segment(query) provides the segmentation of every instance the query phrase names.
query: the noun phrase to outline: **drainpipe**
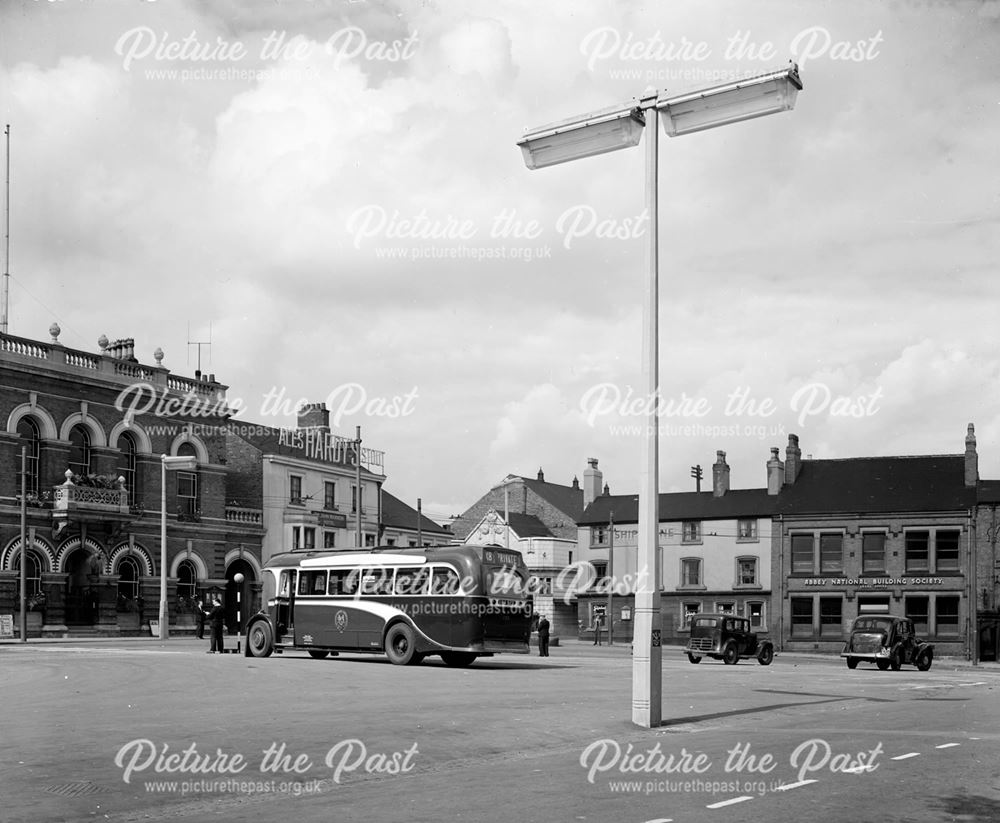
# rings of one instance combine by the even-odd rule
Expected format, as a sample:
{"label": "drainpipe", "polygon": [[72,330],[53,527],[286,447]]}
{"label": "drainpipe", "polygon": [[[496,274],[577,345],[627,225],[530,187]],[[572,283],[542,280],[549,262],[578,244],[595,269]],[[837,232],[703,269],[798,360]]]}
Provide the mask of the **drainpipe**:
{"label": "drainpipe", "polygon": [[968,542],[969,564],[969,583],[971,591],[969,612],[970,630],[968,635],[970,639],[970,657],[973,665],[978,667],[979,661],[978,636],[978,591],[976,554],[974,550],[975,542],[973,538],[974,525],[973,514],[974,510],[970,509],[968,515]]}

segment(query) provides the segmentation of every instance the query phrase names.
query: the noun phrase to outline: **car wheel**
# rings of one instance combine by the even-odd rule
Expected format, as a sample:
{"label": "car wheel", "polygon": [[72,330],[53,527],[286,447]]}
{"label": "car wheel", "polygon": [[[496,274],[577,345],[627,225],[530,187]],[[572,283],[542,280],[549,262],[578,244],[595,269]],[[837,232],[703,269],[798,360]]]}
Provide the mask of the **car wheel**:
{"label": "car wheel", "polygon": [[325,650],[310,649],[308,652],[311,657],[315,659],[324,659],[328,656],[329,652]]}
{"label": "car wheel", "polygon": [[919,671],[926,671],[931,668],[933,657],[933,649],[928,649],[921,653],[916,662],[916,666]]}
{"label": "car wheel", "polygon": [[688,653],[687,656],[690,663],[695,664],[699,664],[701,660],[701,657]]}
{"label": "car wheel", "polygon": [[765,666],[770,665],[774,656],[773,647],[769,645],[766,645],[762,647],[757,656],[758,661],[760,665]]}
{"label": "car wheel", "polygon": [[405,623],[396,623],[391,626],[385,635],[384,649],[387,657],[394,665],[410,665],[418,661],[414,634],[412,629]]}
{"label": "car wheel", "polygon": [[722,658],[725,664],[730,665],[735,665],[739,659],[739,653],[735,643],[730,642],[724,647]]}
{"label": "car wheel", "polygon": [[889,664],[893,671],[898,671],[901,669],[902,659],[901,651],[897,648],[892,653],[890,657]]}
{"label": "car wheel", "polygon": [[879,670],[884,671],[888,670],[890,666],[890,661],[887,659],[876,659],[876,665]]}
{"label": "car wheel", "polygon": [[441,657],[444,663],[450,667],[468,667],[477,659],[477,655],[473,653],[459,652],[442,652]]}
{"label": "car wheel", "polygon": [[851,657],[846,658],[847,667],[852,670],[856,669],[859,662],[857,658]]}
{"label": "car wheel", "polygon": [[273,641],[272,632],[269,624],[263,621],[259,621],[251,626],[247,639],[247,646],[251,656],[261,658],[270,656],[273,650]]}

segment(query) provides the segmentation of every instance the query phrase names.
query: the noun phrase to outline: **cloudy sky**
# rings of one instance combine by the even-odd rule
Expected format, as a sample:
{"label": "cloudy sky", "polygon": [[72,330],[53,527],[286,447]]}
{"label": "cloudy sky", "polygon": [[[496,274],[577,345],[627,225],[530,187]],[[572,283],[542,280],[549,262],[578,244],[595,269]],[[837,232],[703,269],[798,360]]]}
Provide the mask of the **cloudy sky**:
{"label": "cloudy sky", "polygon": [[386,452],[387,488],[439,520],[458,512],[510,472],[568,483],[596,457],[614,493],[637,490],[644,242],[643,150],[632,149],[537,171],[527,171],[515,142],[528,128],[630,100],[651,86],[681,92],[798,61],[804,85],[794,112],[661,142],[661,382],[671,407],[661,420],[662,489],[691,489],[690,468],[727,451],[734,487],[762,487],[770,448],[799,433],[803,453],[819,457],[962,452],[967,423],[976,423],[982,476],[1000,478],[1000,283],[1000,2],[985,2],[693,2],[238,0],[8,0],[0,10],[0,99],[11,134],[10,333],[41,340],[56,320],[66,346],[96,352],[98,336],[133,337],[142,363],[160,346],[172,371],[193,375],[200,340],[204,369],[226,384],[248,422],[288,425],[297,401],[328,401],[335,428]]}

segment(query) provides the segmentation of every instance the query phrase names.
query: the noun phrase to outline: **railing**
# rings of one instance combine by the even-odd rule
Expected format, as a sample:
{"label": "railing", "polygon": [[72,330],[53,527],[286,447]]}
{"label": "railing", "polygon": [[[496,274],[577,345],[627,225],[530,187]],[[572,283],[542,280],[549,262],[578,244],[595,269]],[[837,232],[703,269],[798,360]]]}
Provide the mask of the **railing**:
{"label": "railing", "polygon": [[66,511],[72,507],[81,506],[92,508],[123,510],[128,510],[128,492],[123,489],[108,489],[75,485],[67,483],[54,488],[53,509],[57,511]]}
{"label": "railing", "polygon": [[249,524],[258,526],[262,525],[262,510],[258,509],[251,509],[242,507],[230,506],[225,506],[225,520],[228,522]]}
{"label": "railing", "polygon": [[46,360],[50,357],[50,347],[39,342],[5,335],[0,338],[0,351]]}

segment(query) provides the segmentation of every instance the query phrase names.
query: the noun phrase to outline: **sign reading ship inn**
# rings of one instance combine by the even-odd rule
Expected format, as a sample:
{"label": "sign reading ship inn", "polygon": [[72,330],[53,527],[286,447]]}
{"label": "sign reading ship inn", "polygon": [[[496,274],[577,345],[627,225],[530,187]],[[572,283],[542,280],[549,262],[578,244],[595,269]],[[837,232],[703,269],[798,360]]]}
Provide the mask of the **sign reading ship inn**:
{"label": "sign reading ship inn", "polygon": [[806,586],[818,586],[870,588],[881,588],[903,586],[925,586],[944,585],[944,579],[939,577],[906,577],[892,578],[888,577],[834,578],[822,578],[815,577],[803,579],[799,582]]}

